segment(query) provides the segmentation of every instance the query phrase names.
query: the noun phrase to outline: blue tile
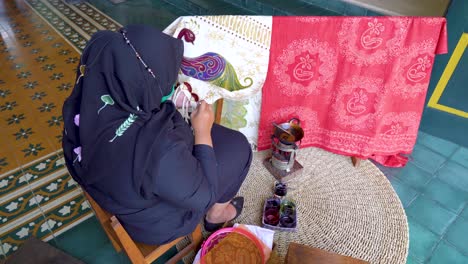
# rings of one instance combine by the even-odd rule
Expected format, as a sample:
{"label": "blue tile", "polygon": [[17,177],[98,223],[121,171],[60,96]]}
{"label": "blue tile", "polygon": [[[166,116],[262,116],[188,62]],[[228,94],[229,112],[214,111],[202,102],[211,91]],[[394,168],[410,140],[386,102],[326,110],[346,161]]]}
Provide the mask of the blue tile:
{"label": "blue tile", "polygon": [[89,256],[93,254],[95,250],[103,246],[109,242],[109,241],[96,217],[92,217],[56,238],[57,247],[61,249],[71,255],[77,258],[81,259]]}
{"label": "blue tile", "polygon": [[327,4],[327,1],[329,0],[303,0],[304,2],[318,6],[323,7],[325,8]]}
{"label": "blue tile", "polygon": [[366,9],[356,5],[351,4],[347,4],[346,9],[345,7],[344,15],[351,16],[366,16],[367,12],[367,10]]}
{"label": "blue tile", "polygon": [[372,10],[368,10],[366,15],[369,16],[382,16],[382,14],[378,12]]}
{"label": "blue tile", "polygon": [[449,162],[443,166],[437,173],[437,177],[441,180],[451,185],[464,191],[468,192],[468,168],[466,168],[459,164],[454,162]]}
{"label": "blue tile", "polygon": [[401,170],[397,177],[400,181],[410,186],[419,191],[421,191],[425,188],[426,184],[430,181],[433,176],[431,174],[415,165],[414,163],[410,162],[408,162],[406,166]]}
{"label": "blue tile", "polygon": [[461,216],[467,220],[468,220],[468,201],[467,204],[466,203],[465,208],[460,215]]}
{"label": "blue tile", "polygon": [[460,190],[449,185],[443,182],[436,178],[431,180],[427,186],[424,192],[425,196],[440,203],[446,208],[458,213],[462,210],[465,204],[468,200],[468,193]]}
{"label": "blue tile", "polygon": [[450,157],[459,147],[458,145],[449,141],[430,135],[426,133],[420,132],[418,135],[417,143],[425,146],[436,152],[441,154],[445,156],[446,157]]}
{"label": "blue tile", "polygon": [[326,8],[334,12],[341,14],[343,14],[347,5],[348,4],[340,0],[328,0],[326,6]]}
{"label": "blue tile", "polygon": [[423,263],[419,261],[410,256],[408,256],[406,264],[421,264]]}
{"label": "blue tile", "polygon": [[460,147],[453,156],[452,159],[454,161],[466,167],[468,167],[468,149],[463,147]]}
{"label": "blue tile", "polygon": [[446,157],[443,156],[435,152],[430,149],[419,144],[416,144],[416,145],[411,156],[413,162],[420,167],[429,172],[432,173],[436,172],[446,160]]}
{"label": "blue tile", "polygon": [[431,264],[464,264],[468,263],[468,256],[464,255],[457,250],[449,244],[446,242],[442,240],[437,247],[434,252],[432,257],[429,262]]}
{"label": "blue tile", "polygon": [[398,167],[389,167],[383,166],[383,165],[372,160],[370,161],[381,170],[387,178],[391,181],[404,169],[402,168]]}
{"label": "blue tile", "polygon": [[447,210],[439,205],[435,202],[421,195],[417,197],[414,201],[406,210],[407,215],[410,216],[421,224],[425,226],[430,230],[438,235],[442,235],[444,232],[456,218],[456,214]]}
{"label": "blue tile", "polygon": [[445,239],[456,247],[463,253],[468,255],[468,220],[467,220],[463,218],[459,218],[451,225],[446,234]]}
{"label": "blue tile", "polygon": [[409,237],[410,241],[409,248],[409,255],[413,258],[421,261],[421,262],[429,258],[433,249],[436,245],[439,240],[439,237],[424,227],[419,224],[414,220],[408,216],[409,232]]}
{"label": "blue tile", "polygon": [[160,257],[154,262],[152,263],[155,264],[163,264],[165,263],[172,257],[176,254],[177,254],[177,251],[176,246],[174,246],[167,251]]}
{"label": "blue tile", "polygon": [[117,253],[111,243],[108,243],[103,246],[97,250],[93,251],[93,254],[84,258],[83,259],[84,262],[88,264],[129,264],[131,263],[127,256],[123,252],[122,250],[122,253]]}
{"label": "blue tile", "polygon": [[411,203],[418,194],[418,192],[399,181],[397,180],[392,180],[391,183],[398,196],[402,203],[405,208]]}

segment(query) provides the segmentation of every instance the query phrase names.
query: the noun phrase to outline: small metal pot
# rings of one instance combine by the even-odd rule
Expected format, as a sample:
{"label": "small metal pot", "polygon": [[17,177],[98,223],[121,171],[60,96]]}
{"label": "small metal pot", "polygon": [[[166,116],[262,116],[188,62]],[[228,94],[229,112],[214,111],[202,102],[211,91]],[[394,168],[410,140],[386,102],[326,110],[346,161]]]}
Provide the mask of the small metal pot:
{"label": "small metal pot", "polygon": [[300,125],[300,120],[297,118],[291,118],[287,123],[283,123],[279,124],[273,123],[274,127],[273,135],[277,138],[284,144],[293,144],[301,140],[304,136],[304,132]]}

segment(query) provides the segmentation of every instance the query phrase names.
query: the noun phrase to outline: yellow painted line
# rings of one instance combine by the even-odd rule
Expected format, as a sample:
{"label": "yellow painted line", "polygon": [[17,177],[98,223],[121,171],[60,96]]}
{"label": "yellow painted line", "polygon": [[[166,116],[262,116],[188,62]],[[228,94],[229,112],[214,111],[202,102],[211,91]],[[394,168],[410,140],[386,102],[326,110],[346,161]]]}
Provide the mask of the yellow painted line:
{"label": "yellow painted line", "polygon": [[461,117],[468,118],[468,112],[467,112],[457,109],[443,105],[439,104],[434,105],[436,106],[432,106],[430,107],[435,108],[439,110],[453,114]]}
{"label": "yellow painted line", "polygon": [[447,64],[446,68],[444,70],[428,103],[428,107],[434,108],[443,111],[456,115],[461,117],[468,118],[468,112],[467,112],[440,104],[439,105],[439,101],[450,79],[466,49],[468,45],[468,33],[463,33]]}

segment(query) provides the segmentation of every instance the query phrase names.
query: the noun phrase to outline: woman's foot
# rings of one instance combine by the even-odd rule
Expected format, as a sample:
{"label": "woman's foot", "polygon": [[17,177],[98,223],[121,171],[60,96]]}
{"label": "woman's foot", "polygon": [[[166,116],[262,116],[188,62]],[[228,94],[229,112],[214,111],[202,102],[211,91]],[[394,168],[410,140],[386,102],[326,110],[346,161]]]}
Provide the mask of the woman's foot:
{"label": "woman's foot", "polygon": [[244,202],[244,197],[236,197],[226,204],[215,204],[208,212],[205,219],[204,223],[205,230],[209,232],[213,232],[221,228],[227,224],[227,222],[231,221],[237,218],[241,214]]}

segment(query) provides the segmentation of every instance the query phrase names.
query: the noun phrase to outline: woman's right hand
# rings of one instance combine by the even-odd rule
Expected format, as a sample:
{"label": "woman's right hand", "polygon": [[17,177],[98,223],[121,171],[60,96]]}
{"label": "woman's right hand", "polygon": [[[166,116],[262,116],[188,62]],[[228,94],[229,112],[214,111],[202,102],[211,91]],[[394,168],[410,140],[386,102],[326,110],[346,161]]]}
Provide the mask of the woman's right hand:
{"label": "woman's right hand", "polygon": [[195,135],[199,134],[200,135],[211,135],[211,131],[214,121],[214,112],[212,106],[213,105],[208,104],[204,101],[201,101],[198,105],[196,109],[192,112],[191,117],[191,122]]}

